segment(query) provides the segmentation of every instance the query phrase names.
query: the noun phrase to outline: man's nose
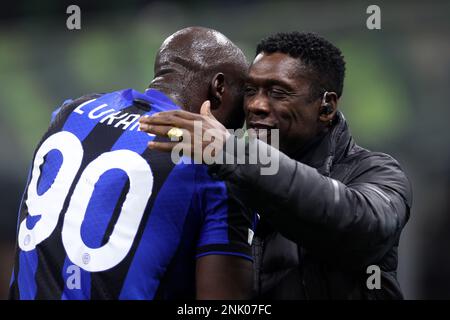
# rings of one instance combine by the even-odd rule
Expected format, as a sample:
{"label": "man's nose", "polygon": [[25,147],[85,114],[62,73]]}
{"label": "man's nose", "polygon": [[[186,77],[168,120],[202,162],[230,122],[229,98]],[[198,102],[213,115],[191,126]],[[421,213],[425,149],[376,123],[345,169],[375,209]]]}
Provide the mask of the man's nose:
{"label": "man's nose", "polygon": [[269,104],[268,99],[262,96],[263,95],[258,95],[252,99],[248,99],[246,102],[247,111],[252,113],[256,115],[266,115],[270,112],[270,108]]}

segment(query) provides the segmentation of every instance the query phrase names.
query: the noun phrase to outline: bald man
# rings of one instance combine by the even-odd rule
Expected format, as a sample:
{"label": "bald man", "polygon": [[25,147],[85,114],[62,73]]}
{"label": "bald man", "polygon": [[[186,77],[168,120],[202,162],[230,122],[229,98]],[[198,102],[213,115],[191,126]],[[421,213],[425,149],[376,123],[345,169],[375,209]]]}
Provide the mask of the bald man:
{"label": "bald man", "polygon": [[10,299],[173,299],[178,298],[221,299],[242,299],[250,297],[252,273],[251,243],[254,226],[254,216],[241,203],[226,183],[212,180],[207,173],[205,166],[180,162],[174,164],[168,154],[147,149],[147,144],[156,137],[139,131],[138,119],[144,115],[151,115],[163,111],[183,109],[198,113],[202,101],[210,99],[212,112],[228,128],[237,128],[243,125],[243,113],[241,105],[243,83],[248,64],[241,50],[222,34],[212,29],[192,27],[177,32],[164,41],[155,60],[155,77],[144,94],[131,89],[87,96],[66,103],[55,113],[51,124],[35,151],[30,176],[20,208],[16,259],[10,290]]}

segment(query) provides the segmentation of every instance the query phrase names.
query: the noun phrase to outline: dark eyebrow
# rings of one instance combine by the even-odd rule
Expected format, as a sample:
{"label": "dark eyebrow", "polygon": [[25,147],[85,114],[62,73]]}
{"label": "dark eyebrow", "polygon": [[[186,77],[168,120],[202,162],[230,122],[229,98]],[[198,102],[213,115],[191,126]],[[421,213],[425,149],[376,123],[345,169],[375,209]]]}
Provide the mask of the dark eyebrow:
{"label": "dark eyebrow", "polygon": [[292,91],[294,90],[291,85],[284,81],[276,79],[258,79],[247,77],[245,83],[246,84],[256,83],[265,87],[278,86],[280,86],[287,89]]}

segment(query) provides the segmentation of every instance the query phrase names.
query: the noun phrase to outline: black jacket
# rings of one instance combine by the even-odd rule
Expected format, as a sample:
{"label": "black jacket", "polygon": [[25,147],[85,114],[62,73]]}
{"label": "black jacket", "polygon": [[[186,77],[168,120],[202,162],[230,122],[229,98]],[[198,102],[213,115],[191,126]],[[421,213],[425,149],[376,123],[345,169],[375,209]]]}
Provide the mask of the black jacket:
{"label": "black jacket", "polygon": [[[255,292],[257,297],[272,299],[399,299],[403,298],[396,276],[398,258],[397,251],[400,234],[409,217],[412,198],[410,183],[396,160],[387,154],[372,152],[358,146],[354,143],[343,115],[338,113],[334,126],[328,133],[310,145],[302,155],[293,159],[274,149],[279,158],[279,171],[274,175],[261,175],[261,165],[247,164],[211,165],[210,173],[233,184],[259,214],[261,218],[253,244],[255,263]],[[371,265],[377,265],[381,270],[381,289],[369,290],[366,283],[369,275],[366,268]]]}

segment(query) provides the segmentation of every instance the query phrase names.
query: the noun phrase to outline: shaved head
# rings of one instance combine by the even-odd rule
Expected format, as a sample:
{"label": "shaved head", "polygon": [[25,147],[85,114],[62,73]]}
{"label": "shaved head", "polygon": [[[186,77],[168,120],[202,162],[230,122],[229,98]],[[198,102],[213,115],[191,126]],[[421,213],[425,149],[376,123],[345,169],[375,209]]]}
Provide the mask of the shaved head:
{"label": "shaved head", "polygon": [[226,37],[216,30],[200,27],[190,27],[178,31],[167,38],[160,47],[155,64],[155,74],[166,66],[172,65],[178,65],[192,71],[197,72],[215,68],[223,64],[234,64],[238,67],[246,69],[247,65],[246,58],[240,49]]}
{"label": "shaved head", "polygon": [[[248,64],[245,56],[241,50],[223,34],[215,30],[202,27],[188,27],[174,33],[165,40],[158,51],[154,67],[155,78],[149,86],[167,92],[183,108],[189,111],[198,113],[202,102],[207,99],[211,100],[213,113],[216,108],[220,118],[221,113],[226,113],[225,117],[229,117],[238,112],[230,103],[242,106],[242,90],[245,77],[248,70]],[[223,85],[227,91],[225,95],[221,91],[219,97],[216,91],[221,89]],[[223,121],[228,123],[228,118]],[[221,106],[226,102],[227,106]],[[234,110],[229,110],[232,106]]]}

